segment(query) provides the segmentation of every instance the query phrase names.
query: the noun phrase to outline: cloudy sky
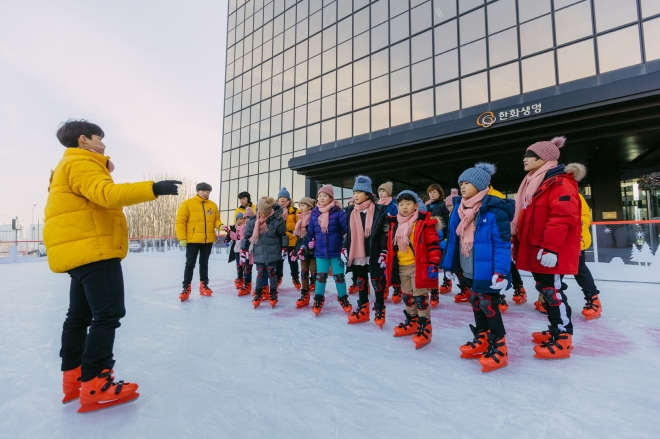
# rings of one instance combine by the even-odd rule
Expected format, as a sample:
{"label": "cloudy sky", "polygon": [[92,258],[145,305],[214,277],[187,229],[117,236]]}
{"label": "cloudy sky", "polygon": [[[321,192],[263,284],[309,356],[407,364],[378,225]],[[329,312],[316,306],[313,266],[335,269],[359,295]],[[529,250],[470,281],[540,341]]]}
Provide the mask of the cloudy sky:
{"label": "cloudy sky", "polygon": [[29,224],[34,203],[34,221],[42,219],[50,173],[65,151],[55,136],[59,123],[70,118],[84,118],[99,124],[105,131],[106,152],[117,166],[113,176],[116,182],[139,181],[154,173],[164,173],[206,182],[219,189],[220,180],[227,0],[140,0],[1,0],[0,6],[0,225],[18,215],[23,224]]}

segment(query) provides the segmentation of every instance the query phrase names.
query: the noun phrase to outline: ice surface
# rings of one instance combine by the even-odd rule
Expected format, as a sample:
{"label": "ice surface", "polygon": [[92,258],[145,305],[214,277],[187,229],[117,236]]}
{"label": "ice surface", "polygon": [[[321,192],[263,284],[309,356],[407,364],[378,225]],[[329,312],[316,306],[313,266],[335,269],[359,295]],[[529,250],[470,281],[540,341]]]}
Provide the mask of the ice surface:
{"label": "ice surface", "polygon": [[522,306],[511,305],[504,317],[511,361],[507,368],[483,375],[477,361],[459,359],[458,347],[472,337],[467,324],[474,322],[468,304],[453,304],[452,295],[441,296],[441,306],[432,311],[434,337],[431,344],[416,352],[410,338],[392,338],[393,327],[401,321],[403,307],[387,301],[387,322],[382,332],[372,323],[350,326],[336,301],[334,285],[330,283],[324,312],[316,319],[310,309],[294,309],[298,294],[286,277],[276,309],[266,303],[254,311],[249,296],[237,297],[233,284],[234,265],[226,263],[226,255],[213,255],[210,266],[212,297],[201,297],[195,292],[187,303],[178,302],[183,265],[182,257],[153,257],[131,254],[124,262],[127,314],[116,334],[116,378],[139,383],[141,397],[134,403],[84,415],[75,414],[79,403],[61,405],[60,333],[68,302],[68,276],[50,273],[46,262],[0,266],[0,438],[436,438],[555,438],[660,437],[656,422],[660,409],[660,324],[657,319],[660,302],[657,285],[599,281],[604,309],[603,318],[587,323],[580,313],[583,302],[579,288],[569,279],[569,299],[574,311],[575,349],[570,360],[534,360],[530,333],[547,328],[547,319],[533,309],[532,300]]}

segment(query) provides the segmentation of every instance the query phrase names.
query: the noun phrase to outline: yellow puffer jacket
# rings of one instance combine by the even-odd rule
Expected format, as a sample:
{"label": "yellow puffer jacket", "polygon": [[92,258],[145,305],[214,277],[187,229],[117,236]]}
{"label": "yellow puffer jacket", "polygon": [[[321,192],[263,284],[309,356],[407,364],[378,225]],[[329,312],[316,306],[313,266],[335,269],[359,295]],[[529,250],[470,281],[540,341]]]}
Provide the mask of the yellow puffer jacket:
{"label": "yellow puffer jacket", "polygon": [[589,227],[591,222],[591,214],[590,209],[583,196],[580,193],[581,205],[581,221],[582,225],[581,236],[581,250],[583,251],[587,249],[591,246],[592,240]]}
{"label": "yellow puffer jacket", "polygon": [[176,233],[178,241],[185,240],[189,243],[214,243],[216,239],[215,229],[219,229],[222,225],[218,208],[216,204],[212,201],[203,199],[196,194],[195,197],[189,199],[183,202],[179,208],[176,219]]}
{"label": "yellow puffer jacket", "polygon": [[298,238],[292,234],[298,220],[297,216],[298,210],[294,207],[290,205],[288,209],[288,216],[286,222],[286,233],[289,239],[288,247],[295,247]]}
{"label": "yellow puffer jacket", "polygon": [[62,273],[83,265],[103,260],[126,257],[128,249],[128,229],[122,207],[157,199],[153,192],[153,181],[134,183],[115,184],[106,166],[108,157],[77,148],[67,148],[63,157],[51,175],[51,181],[45,210],[44,243],[48,251],[48,260],[51,270],[57,273]]}
{"label": "yellow puffer jacket", "polygon": [[488,195],[495,196],[495,197],[503,199],[506,198],[503,193],[500,192],[495,189],[491,186],[488,192]]}
{"label": "yellow puffer jacket", "polygon": [[[236,208],[234,212],[234,224],[236,220],[236,216],[239,212],[245,214],[246,207],[245,209],[242,205],[238,205],[240,206]],[[253,214],[256,215],[256,208],[254,203],[250,203],[248,207],[251,207],[253,211]]]}

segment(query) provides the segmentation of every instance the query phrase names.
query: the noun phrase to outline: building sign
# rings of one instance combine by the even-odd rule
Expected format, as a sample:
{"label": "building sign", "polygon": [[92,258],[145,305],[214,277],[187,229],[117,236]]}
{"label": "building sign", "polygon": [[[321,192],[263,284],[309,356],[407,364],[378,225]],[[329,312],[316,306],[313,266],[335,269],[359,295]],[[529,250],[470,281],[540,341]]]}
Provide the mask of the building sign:
{"label": "building sign", "polygon": [[530,106],[525,106],[504,111],[500,111],[497,116],[491,111],[483,112],[477,119],[477,125],[484,128],[490,128],[497,120],[502,121],[530,116],[532,113],[537,114],[542,113],[542,104],[538,103]]}

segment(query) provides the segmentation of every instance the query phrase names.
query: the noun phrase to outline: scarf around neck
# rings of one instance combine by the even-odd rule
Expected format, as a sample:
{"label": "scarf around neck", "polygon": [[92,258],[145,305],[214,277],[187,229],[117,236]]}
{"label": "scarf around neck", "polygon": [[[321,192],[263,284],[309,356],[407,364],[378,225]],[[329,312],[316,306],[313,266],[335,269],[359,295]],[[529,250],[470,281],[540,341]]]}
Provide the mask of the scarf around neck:
{"label": "scarf around neck", "polygon": [[259,241],[259,235],[268,231],[267,219],[274,215],[275,210],[273,209],[270,214],[264,217],[259,213],[257,215],[256,223],[254,227],[253,233],[249,241],[253,244],[257,244]]}
{"label": "scarf around neck", "polygon": [[511,231],[513,235],[517,234],[518,223],[522,210],[527,208],[531,204],[533,196],[541,184],[543,182],[548,171],[558,166],[558,161],[548,161],[540,168],[533,173],[528,173],[524,178],[518,190],[516,198],[514,219],[511,223]]}
{"label": "scarf around neck", "polygon": [[[375,205],[370,199],[360,204],[355,204],[350,219],[350,227],[352,237],[349,252],[349,259],[347,265],[350,266],[355,262],[359,265],[363,265],[368,263],[366,256],[365,244],[365,240],[371,236],[373,222],[375,210]],[[366,212],[365,224],[363,229],[361,218],[361,212]]]}
{"label": "scarf around neck", "polygon": [[465,257],[469,256],[474,244],[474,233],[475,229],[474,225],[474,221],[482,204],[483,199],[487,195],[490,188],[488,187],[468,200],[462,197],[461,203],[458,208],[458,214],[461,221],[460,222],[456,229],[456,234],[460,236],[461,244],[461,252]]}
{"label": "scarf around neck", "polygon": [[393,199],[391,196],[389,197],[380,198],[377,203],[377,204],[382,205],[389,206],[391,203]]}
{"label": "scarf around neck", "polygon": [[398,227],[395,236],[394,240],[394,244],[398,246],[399,251],[403,253],[407,253],[409,249],[409,237],[411,233],[418,216],[418,211],[416,210],[410,215],[404,218],[399,212],[397,215],[397,219]]}
{"label": "scarf around neck", "polygon": [[328,231],[330,212],[332,208],[336,207],[340,209],[344,209],[342,205],[339,201],[334,200],[326,206],[317,206],[321,214],[318,219],[318,222],[322,232],[326,235]]}
{"label": "scarf around neck", "polygon": [[297,213],[297,219],[296,225],[293,232],[293,235],[302,238],[306,236],[308,223],[311,216],[312,210],[310,210],[305,213]]}
{"label": "scarf around neck", "polygon": [[289,212],[290,201],[287,201],[286,205],[282,206],[280,206],[282,209],[282,217],[285,222],[285,224],[288,218]]}

